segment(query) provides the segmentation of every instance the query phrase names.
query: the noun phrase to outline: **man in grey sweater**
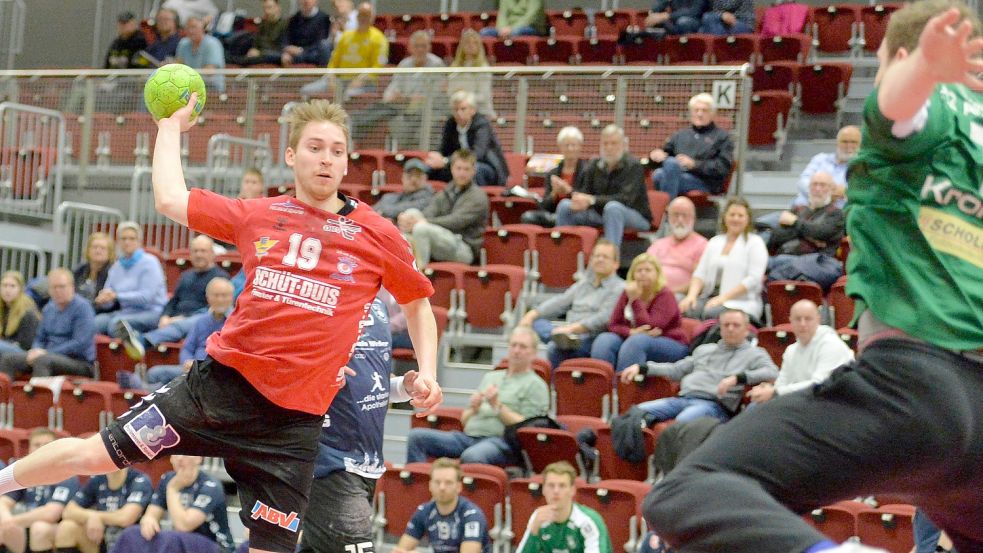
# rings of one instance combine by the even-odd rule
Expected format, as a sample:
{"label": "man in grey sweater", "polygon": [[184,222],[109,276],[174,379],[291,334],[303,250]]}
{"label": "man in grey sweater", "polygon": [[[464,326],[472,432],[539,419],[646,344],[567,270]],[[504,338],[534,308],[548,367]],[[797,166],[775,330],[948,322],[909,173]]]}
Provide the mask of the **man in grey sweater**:
{"label": "man in grey sweater", "polygon": [[[645,419],[648,424],[674,419],[679,423],[710,416],[727,422],[736,412],[744,395],[745,386],[773,380],[778,376],[778,369],[771,359],[767,351],[748,342],[748,315],[741,310],[729,309],[720,314],[719,322],[722,339],[718,343],[700,345],[692,355],[674,363],[647,363],[647,374],[667,377],[682,384],[680,392],[676,397],[660,399],[641,403],[637,406],[646,412]],[[630,380],[641,371],[639,365],[632,365],[623,371],[621,378]]]}
{"label": "man in grey sweater", "polygon": [[486,193],[474,183],[476,171],[476,159],[474,154],[466,150],[457,150],[450,158],[452,181],[444,190],[434,196],[432,201],[421,211],[415,208],[402,212],[397,218],[397,227],[409,237],[415,249],[417,262],[422,271],[432,260],[472,263],[483,242],[483,234],[489,211],[489,202]]}
{"label": "man in grey sweater", "polygon": [[[548,358],[554,368],[565,359],[579,357],[589,357],[593,339],[607,328],[607,323],[621,293],[624,289],[625,283],[615,272],[619,264],[619,249],[607,239],[600,239],[595,244],[591,254],[589,272],[561,294],[545,301],[536,308],[526,313],[519,323],[520,326],[531,326],[548,347]],[[551,320],[564,318],[564,324],[555,327]]]}

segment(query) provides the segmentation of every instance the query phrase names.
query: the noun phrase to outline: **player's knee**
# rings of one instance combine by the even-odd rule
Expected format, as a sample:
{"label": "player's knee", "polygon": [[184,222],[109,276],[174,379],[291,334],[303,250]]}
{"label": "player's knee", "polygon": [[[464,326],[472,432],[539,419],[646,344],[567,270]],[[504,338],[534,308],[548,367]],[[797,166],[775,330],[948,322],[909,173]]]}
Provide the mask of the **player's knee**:
{"label": "player's knee", "polygon": [[104,474],[118,469],[112,460],[100,435],[98,434],[85,439],[67,438],[63,440],[71,440],[73,443],[66,443],[63,452],[62,461],[68,463],[75,467],[78,473],[89,475]]}
{"label": "player's knee", "polygon": [[81,528],[75,521],[65,519],[58,523],[55,534],[56,547],[72,547],[77,544]]}

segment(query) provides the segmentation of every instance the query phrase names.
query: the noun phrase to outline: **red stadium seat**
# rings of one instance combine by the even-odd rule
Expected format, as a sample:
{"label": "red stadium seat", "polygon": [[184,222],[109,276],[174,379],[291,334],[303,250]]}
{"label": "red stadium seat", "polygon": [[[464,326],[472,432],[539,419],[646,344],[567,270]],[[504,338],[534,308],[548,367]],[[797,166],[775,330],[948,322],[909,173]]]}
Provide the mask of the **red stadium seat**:
{"label": "red stadium seat", "polygon": [[535,58],[537,63],[547,65],[565,65],[574,63],[575,59],[576,45],[576,39],[565,37],[556,38],[540,39],[535,44]]}
{"label": "red stadium seat", "polygon": [[510,480],[508,484],[511,526],[510,531],[513,548],[518,545],[525,532],[529,521],[536,508],[546,504],[542,489],[542,477],[537,475],[531,478],[519,478]]}
{"label": "red stadium seat", "polygon": [[856,536],[856,514],[869,508],[866,504],[855,501],[842,501],[828,506],[816,509],[802,517],[806,522],[831,539],[838,543],[844,542]]}
{"label": "red stadium seat", "polygon": [[[469,266],[465,264],[453,262],[432,262],[422,271],[430,279],[435,291],[429,300],[432,304],[451,309],[452,305],[456,306],[456,291],[461,289],[463,285],[463,273]],[[452,312],[451,317],[455,317]]]}
{"label": "red stadium seat", "polygon": [[797,79],[799,64],[792,62],[776,62],[756,67],[752,73],[753,89],[756,92],[767,90],[775,90],[788,92],[794,94],[795,86]]}
{"label": "red stadium seat", "polygon": [[170,251],[166,256],[162,264],[164,269],[165,278],[167,285],[168,294],[173,294],[182,273],[191,267],[190,254],[190,250],[186,248],[179,248]]}
{"label": "red stadium seat", "polygon": [[797,33],[788,35],[769,37],[760,36],[758,43],[758,55],[762,64],[778,61],[796,61],[800,63],[807,61],[812,40],[806,35]]}
{"label": "red stadium seat", "polygon": [[578,468],[581,476],[586,479],[589,477],[580,454],[580,450],[575,433],[562,429],[524,427],[517,430],[517,438],[522,447],[522,452],[527,470],[533,473],[541,473],[546,466],[554,462],[565,461]]}
{"label": "red stadium seat", "polygon": [[511,39],[497,40],[492,43],[492,55],[495,64],[516,64],[525,65],[533,62],[533,45],[536,39],[533,37],[516,37]]}
{"label": "red stadium seat", "polygon": [[579,64],[597,64],[610,65],[616,63],[619,56],[618,47],[616,40],[612,38],[602,38],[590,39],[582,38],[577,40],[576,45],[577,59]]}
{"label": "red stadium seat", "polygon": [[381,164],[381,168],[384,173],[384,183],[397,183],[401,181],[402,173],[402,168],[405,162],[410,158],[425,159],[427,152],[417,151],[402,151],[395,153],[383,153]]}
{"label": "red stadium seat", "polygon": [[388,27],[393,30],[398,37],[409,37],[409,35],[418,30],[427,30],[430,26],[430,17],[425,14],[404,14],[401,16],[392,16]]}
{"label": "red stadium seat", "polygon": [[224,254],[217,255],[215,260],[218,266],[225,270],[231,277],[235,275],[242,269],[242,263],[241,254],[237,251],[230,251]]}
{"label": "red stadium seat", "polygon": [[585,32],[589,22],[586,13],[580,9],[574,9],[572,10],[555,11],[553,10],[547,11],[548,24],[551,29],[549,35],[557,37],[568,37],[581,38],[585,36]]}
{"label": "red stadium seat", "polygon": [[460,307],[463,311],[462,320],[473,328],[488,329],[502,328],[513,314],[520,301],[525,276],[523,268],[507,265],[488,265],[481,267],[468,267],[462,273],[461,302]]}
{"label": "red stadium seat", "polygon": [[534,256],[534,264],[539,272],[539,282],[544,286],[550,288],[566,288],[574,283],[574,274],[585,267],[589,259],[590,253],[598,237],[598,230],[590,227],[568,226],[549,229],[541,229],[536,236],[536,246]]}
{"label": "red stadium seat", "polygon": [[617,378],[618,413],[621,414],[625,412],[632,406],[643,402],[677,395],[679,391],[679,384],[661,376],[647,376],[637,375],[633,381],[626,384]]}
{"label": "red stadium seat", "polygon": [[578,488],[575,501],[598,512],[605,521],[612,544],[612,551],[637,551],[644,532],[644,524],[641,511],[641,505],[650,488],[648,484],[630,480],[601,480]]}
{"label": "red stadium seat", "polygon": [[27,447],[29,430],[21,428],[0,428],[0,461],[6,464],[10,463],[12,459],[19,458],[27,453]]}
{"label": "red stadium seat", "polygon": [[343,180],[345,184],[371,185],[374,183],[376,173],[381,170],[381,159],[385,152],[369,150],[363,150],[358,152],[352,152],[349,157],[348,170],[346,175]]}
{"label": "red stadium seat", "polygon": [[530,264],[531,251],[535,246],[535,236],[538,229],[535,225],[515,224],[509,224],[496,229],[486,229],[484,233],[483,252],[482,259],[484,264],[502,264],[528,268]]}
{"label": "red stadium seat", "polygon": [[462,495],[477,505],[485,515],[488,525],[489,536],[498,544],[502,538],[501,534],[506,522],[506,493],[508,482],[507,474],[502,468],[489,465],[461,464],[463,474],[462,483]]}
{"label": "red stadium seat", "polygon": [[782,363],[783,354],[786,348],[796,341],[790,324],[782,324],[775,327],[768,327],[759,330],[757,336],[758,346],[764,348],[769,354],[775,365],[780,367]]}
{"label": "red stadium seat", "polygon": [[658,435],[664,427],[670,425],[671,421],[656,425],[654,429],[647,428],[643,430],[643,437],[645,445],[645,460],[638,463],[630,463],[617,455],[614,450],[610,428],[602,428],[597,431],[596,447],[598,451],[598,470],[600,478],[604,479],[617,478],[644,481],[650,478],[651,457],[654,451]]}
{"label": "red stadium seat", "polygon": [[661,63],[667,51],[667,46],[665,41],[649,36],[637,37],[630,42],[621,44],[622,53],[625,63],[630,64],[645,64],[649,65]]}
{"label": "red stadium seat", "polygon": [[705,65],[709,60],[712,47],[713,36],[707,35],[691,34],[689,35],[675,35],[667,37],[665,41],[666,54],[665,59],[666,64],[685,65]]}
{"label": "red stadium seat", "polygon": [[431,500],[431,495],[429,489],[430,472],[431,468],[429,463],[410,463],[403,467],[398,469],[387,470],[378,482],[377,512],[381,525],[377,542],[381,543],[382,533],[400,537],[406,528],[407,524],[418,506]]}
{"label": "red stadium seat", "polygon": [[98,376],[100,380],[116,383],[116,373],[120,371],[134,372],[136,363],[126,355],[126,354],[119,339],[114,339],[104,335],[96,335],[95,339],[96,353],[96,365],[98,369]]}
{"label": "red stadium seat", "polygon": [[54,395],[52,390],[43,386],[36,386],[28,383],[16,382],[11,386],[10,399],[12,410],[12,421],[8,421],[9,425],[20,428],[30,428],[39,427],[56,428],[56,412],[54,404]]}
{"label": "red stadium seat", "polygon": [[840,54],[850,52],[854,47],[860,20],[860,6],[848,4],[833,5],[816,7],[812,9],[811,17],[812,23],[811,28],[813,40],[813,44],[819,52]]}
{"label": "red stadium seat", "polygon": [[100,431],[112,419],[111,393],[100,387],[89,387],[81,386],[69,386],[61,391],[57,408],[58,428],[76,436],[86,433]]}
{"label": "red stadium seat", "polygon": [[411,417],[411,428],[427,428],[445,431],[463,431],[463,425],[461,418],[464,409],[456,407],[440,407],[426,417]]}
{"label": "red stadium seat", "polygon": [[438,15],[432,15],[429,22],[430,28],[433,32],[433,37],[443,37],[459,39],[464,29],[468,28],[470,24],[470,19],[460,14],[442,13]]}
{"label": "red stadium seat", "polygon": [[119,417],[138,403],[147,392],[143,390],[117,390],[111,392],[111,407],[114,419]]}
{"label": "red stadium seat", "polygon": [[822,63],[824,64],[804,65],[798,70],[798,77],[801,93],[800,97],[801,111],[808,114],[819,114],[840,113],[843,108],[843,102],[847,95],[852,72],[852,65],[847,63]]}
{"label": "red stadium seat", "polygon": [[153,367],[159,365],[177,365],[181,363],[179,357],[182,343],[162,342],[155,347],[147,348],[144,362],[147,367]]}
{"label": "red stadium seat", "polygon": [[585,363],[578,359],[571,359],[565,361],[555,369],[553,376],[553,388],[555,395],[555,403],[554,408],[556,415],[579,415],[590,416],[606,419],[610,414],[611,409],[610,404],[612,393],[613,368],[608,364],[602,367],[592,363]]}
{"label": "red stadium seat", "polygon": [[767,284],[767,295],[771,316],[771,325],[775,326],[789,322],[789,313],[793,304],[803,299],[811,300],[818,306],[822,306],[824,296],[822,288],[814,282],[785,280],[777,280]]}
{"label": "red stadium seat", "polygon": [[850,296],[846,295],[846,278],[835,281],[829,291],[829,305],[833,310],[833,328],[842,328],[849,325],[853,318],[853,300]]}
{"label": "red stadium seat", "polygon": [[793,102],[793,98],[790,93],[782,91],[761,91],[753,94],[751,101],[751,109],[750,120],[756,123],[749,126],[748,137],[748,146],[773,146],[779,143],[780,138],[784,136]]}
{"label": "red stadium seat", "polygon": [[594,17],[594,25],[597,37],[616,39],[632,24],[632,13],[627,10],[607,10],[604,12],[595,12]]}
{"label": "red stadium seat", "polygon": [[899,8],[899,4],[877,4],[875,5],[865,6],[861,8],[860,19],[861,30],[860,35],[863,42],[863,51],[870,53],[875,53],[879,48],[885,34],[890,15]]}
{"label": "red stadium seat", "polygon": [[727,65],[749,63],[753,63],[757,50],[757,35],[749,34],[739,34],[741,35],[719,36],[713,38],[712,47],[712,58],[714,64]]}
{"label": "red stadium seat", "polygon": [[912,525],[915,508],[910,505],[895,505],[884,505],[877,509],[867,509],[857,513],[857,535],[862,543],[873,548],[878,548],[893,552],[910,552],[914,546]]}
{"label": "red stadium seat", "polygon": [[509,196],[507,197],[495,197],[489,198],[489,213],[497,218],[497,224],[513,226],[521,223],[521,215],[526,212],[538,209],[538,205],[533,199]]}

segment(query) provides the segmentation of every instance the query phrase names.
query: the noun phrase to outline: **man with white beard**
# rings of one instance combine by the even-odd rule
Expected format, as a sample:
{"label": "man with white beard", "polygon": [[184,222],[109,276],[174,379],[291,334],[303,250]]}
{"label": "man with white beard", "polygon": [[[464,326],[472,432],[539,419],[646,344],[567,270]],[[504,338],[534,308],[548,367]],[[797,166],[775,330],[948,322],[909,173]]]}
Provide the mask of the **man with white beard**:
{"label": "man with white beard", "polygon": [[703,253],[708,241],[705,237],[694,231],[696,212],[694,203],[686,196],[679,196],[667,205],[669,234],[653,242],[646,252],[656,257],[661,262],[666,281],[666,285],[675,293],[677,301],[686,295],[695,269]]}
{"label": "man with white beard", "polygon": [[847,166],[854,157],[859,149],[861,140],[861,132],[859,127],[852,125],[841,128],[837,135],[836,152],[825,152],[814,155],[807,166],[800,175],[797,187],[799,193],[792,203],[792,207],[808,205],[809,201],[809,185],[814,175],[821,171],[830,174],[835,184],[832,195],[836,207],[842,209],[845,203],[846,177]]}
{"label": "man with white beard", "polygon": [[769,271],[792,261],[796,256],[814,253],[824,253],[831,256],[835,256],[837,248],[845,232],[845,219],[843,211],[832,202],[833,190],[836,186],[832,174],[821,171],[814,174],[810,180],[808,204],[804,206],[797,206],[780,214],[779,225],[773,232],[768,242],[768,248],[774,255],[769,261],[768,267]]}

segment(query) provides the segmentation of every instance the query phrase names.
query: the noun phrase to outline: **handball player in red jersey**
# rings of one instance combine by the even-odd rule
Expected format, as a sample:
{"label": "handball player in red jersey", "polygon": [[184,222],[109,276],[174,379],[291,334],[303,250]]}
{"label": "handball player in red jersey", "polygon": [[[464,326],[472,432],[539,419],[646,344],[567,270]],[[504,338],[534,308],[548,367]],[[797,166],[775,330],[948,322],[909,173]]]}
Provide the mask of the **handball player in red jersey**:
{"label": "handball player in red jersey", "polygon": [[192,370],[149,395],[96,436],[58,440],[0,471],[0,493],[60,481],[74,474],[103,474],[166,454],[221,456],[237,485],[242,504],[241,519],[250,532],[250,552],[293,552],[307,505],[321,424],[334,396],[344,384],[345,367],[358,336],[360,324],[382,285],[401,303],[419,362],[419,375],[410,391],[423,416],[438,406],[443,394],[435,379],[437,332],[428,298],[434,289],[416,267],[408,244],[393,225],[366,206],[338,192],[348,166],[346,114],[342,108],[321,99],[297,105],[290,114],[289,142],[284,158],[295,174],[296,198],[284,196],[249,200],[230,199],[203,189],[188,190],[180,161],[180,135],[194,126],[189,117],[196,100],[194,95],[188,105],[159,122],[153,165],[153,183],[157,210],[176,222],[221,241],[235,244],[242,256],[247,283],[223,329],[209,338],[207,359],[197,362]]}

